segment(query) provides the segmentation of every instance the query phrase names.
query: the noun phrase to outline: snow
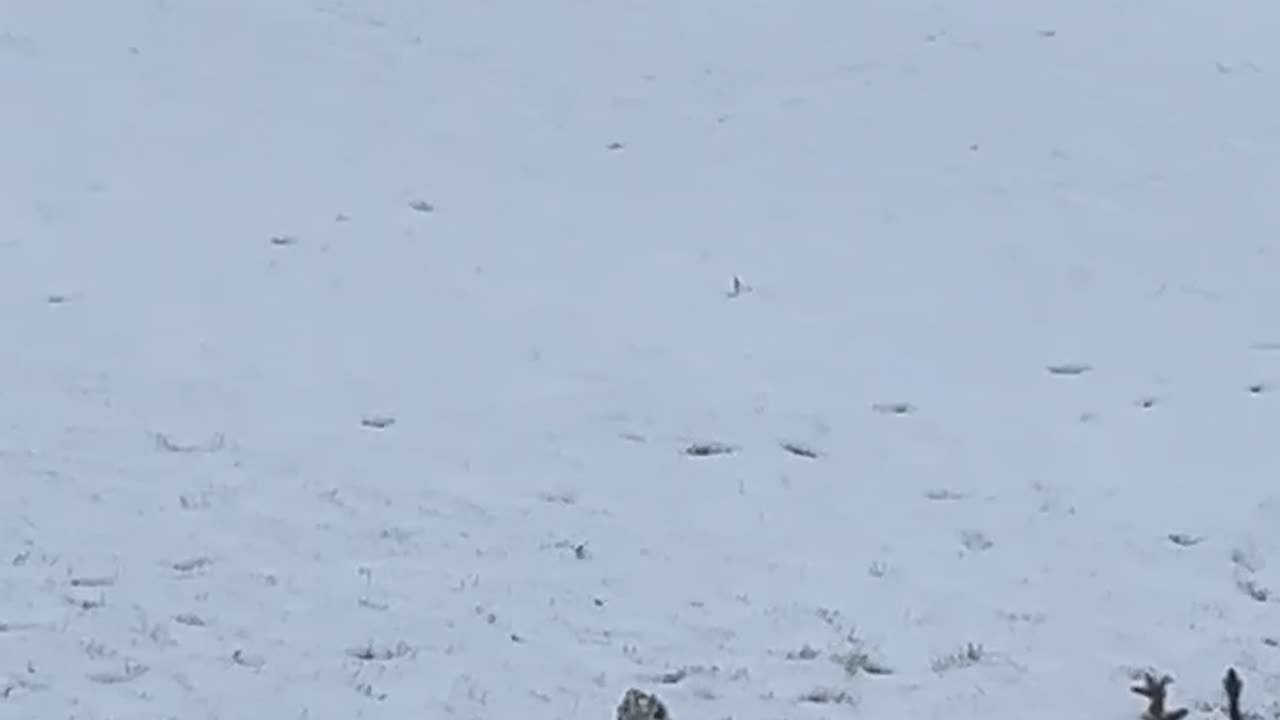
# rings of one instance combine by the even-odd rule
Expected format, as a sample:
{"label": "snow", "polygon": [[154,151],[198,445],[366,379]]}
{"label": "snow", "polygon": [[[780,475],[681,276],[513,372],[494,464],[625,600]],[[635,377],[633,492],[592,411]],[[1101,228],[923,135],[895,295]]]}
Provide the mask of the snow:
{"label": "snow", "polygon": [[[1214,717],[1224,668],[1239,667],[1252,709],[1280,694],[1278,411],[1280,115],[1273,3],[1085,0],[654,1],[18,0],[0,8],[0,553],[0,717],[38,719],[413,718],[608,720],[628,687],[657,692],[676,718],[1137,718],[1143,703],[1126,689],[1140,667],[1174,674],[1171,703]],[[859,653],[891,674],[845,671]]]}

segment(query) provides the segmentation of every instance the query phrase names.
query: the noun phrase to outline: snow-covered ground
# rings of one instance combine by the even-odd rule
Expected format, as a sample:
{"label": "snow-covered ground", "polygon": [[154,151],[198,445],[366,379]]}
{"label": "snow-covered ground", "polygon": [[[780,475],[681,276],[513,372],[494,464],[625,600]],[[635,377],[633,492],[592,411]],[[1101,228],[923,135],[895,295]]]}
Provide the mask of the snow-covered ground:
{"label": "snow-covered ground", "polygon": [[656,691],[677,720],[848,718],[1135,718],[1129,674],[1148,665],[1175,675],[1174,704],[1218,703],[1221,671],[1235,663],[1255,710],[1280,698],[1280,47],[1273,1],[605,0],[7,0],[0,20],[0,717],[26,720],[418,718],[608,720],[627,687]]}

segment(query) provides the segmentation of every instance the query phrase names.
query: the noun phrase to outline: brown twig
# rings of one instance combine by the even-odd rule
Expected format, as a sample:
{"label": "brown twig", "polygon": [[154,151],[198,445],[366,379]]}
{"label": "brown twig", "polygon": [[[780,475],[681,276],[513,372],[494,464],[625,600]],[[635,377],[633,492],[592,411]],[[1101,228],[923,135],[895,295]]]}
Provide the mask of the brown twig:
{"label": "brown twig", "polygon": [[1243,683],[1234,668],[1228,668],[1227,672],[1223,681],[1224,690],[1227,696],[1228,704],[1228,716],[1230,720],[1242,720],[1243,716],[1240,705],[1240,699]]}
{"label": "brown twig", "polygon": [[1148,699],[1148,707],[1143,716],[1144,720],[1182,720],[1189,712],[1189,708],[1181,708],[1169,711],[1166,706],[1167,694],[1167,688],[1173,681],[1171,677],[1166,675],[1158,678],[1149,673],[1144,673],[1143,684],[1132,686],[1131,691]]}

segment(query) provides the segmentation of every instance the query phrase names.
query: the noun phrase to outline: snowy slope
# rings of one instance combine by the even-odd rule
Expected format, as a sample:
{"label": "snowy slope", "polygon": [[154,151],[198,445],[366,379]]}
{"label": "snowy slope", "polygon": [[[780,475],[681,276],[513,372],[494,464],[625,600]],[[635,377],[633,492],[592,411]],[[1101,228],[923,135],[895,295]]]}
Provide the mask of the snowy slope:
{"label": "snowy slope", "polygon": [[0,718],[28,720],[441,718],[607,720],[626,687],[656,690],[678,720],[817,718],[1135,718],[1142,704],[1126,690],[1132,669],[1153,665],[1176,676],[1175,703],[1216,702],[1219,673],[1237,663],[1254,706],[1280,697],[1280,403],[1279,205],[1280,177],[1280,9],[1262,0],[873,1],[8,0],[0,10]]}

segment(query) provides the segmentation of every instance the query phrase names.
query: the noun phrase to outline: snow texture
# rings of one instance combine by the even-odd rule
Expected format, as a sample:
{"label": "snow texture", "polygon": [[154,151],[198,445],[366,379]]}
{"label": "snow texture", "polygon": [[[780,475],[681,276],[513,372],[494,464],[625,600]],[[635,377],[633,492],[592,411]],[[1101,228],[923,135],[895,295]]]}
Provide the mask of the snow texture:
{"label": "snow texture", "polygon": [[1129,687],[1144,667],[1175,676],[1171,700],[1197,720],[1220,713],[1224,668],[1239,667],[1251,711],[1269,713],[1280,686],[1280,260],[1280,9],[1264,0],[795,0],[116,0],[8,0],[0,9],[0,718],[23,720],[309,719],[609,720],[630,688],[657,695],[675,720],[890,718],[1129,720],[1143,711]]}

